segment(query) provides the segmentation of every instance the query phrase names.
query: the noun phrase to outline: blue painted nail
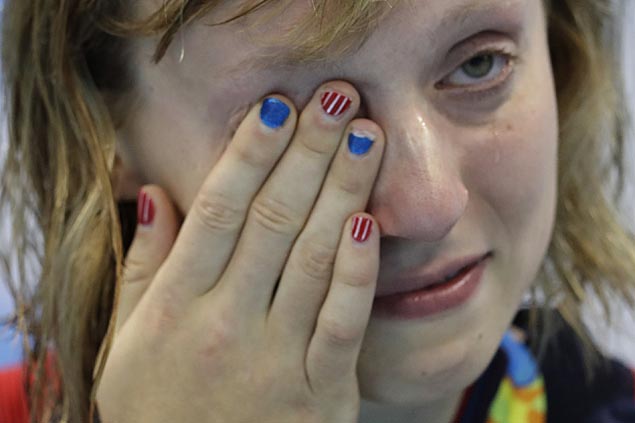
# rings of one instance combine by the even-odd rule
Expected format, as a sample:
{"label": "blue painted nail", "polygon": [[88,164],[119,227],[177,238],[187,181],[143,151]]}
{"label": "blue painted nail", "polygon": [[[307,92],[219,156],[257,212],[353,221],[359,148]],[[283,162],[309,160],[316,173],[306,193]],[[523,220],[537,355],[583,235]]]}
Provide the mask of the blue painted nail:
{"label": "blue painted nail", "polygon": [[348,140],[348,145],[350,152],[356,155],[360,156],[366,154],[370,149],[374,143],[374,140],[366,136],[361,135],[357,135],[350,132]]}
{"label": "blue painted nail", "polygon": [[277,129],[283,126],[290,114],[291,110],[285,103],[275,98],[268,98],[263,101],[260,113],[260,117],[263,123],[270,128]]}

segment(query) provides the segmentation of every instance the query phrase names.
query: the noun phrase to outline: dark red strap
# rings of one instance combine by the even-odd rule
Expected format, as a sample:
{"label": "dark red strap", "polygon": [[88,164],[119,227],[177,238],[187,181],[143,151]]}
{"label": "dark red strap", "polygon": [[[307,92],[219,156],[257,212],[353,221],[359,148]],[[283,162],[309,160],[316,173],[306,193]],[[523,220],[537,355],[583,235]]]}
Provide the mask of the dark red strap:
{"label": "dark red strap", "polygon": [[[12,367],[0,369],[0,423],[28,423],[29,419],[29,411],[27,394],[25,390],[25,381],[26,367],[23,363]],[[44,363],[44,369],[47,381],[54,391],[54,395],[58,396],[61,389],[60,379],[55,371],[55,351],[49,350]],[[34,374],[31,381],[33,382]]]}
{"label": "dark red strap", "polygon": [[464,392],[458,409],[453,419],[452,418],[452,423],[460,423],[462,420],[473,391],[475,385],[470,385]]}
{"label": "dark red strap", "polygon": [[26,393],[24,389],[24,373],[21,365],[1,370],[0,371],[0,422],[15,423],[28,423],[29,418],[28,411]]}

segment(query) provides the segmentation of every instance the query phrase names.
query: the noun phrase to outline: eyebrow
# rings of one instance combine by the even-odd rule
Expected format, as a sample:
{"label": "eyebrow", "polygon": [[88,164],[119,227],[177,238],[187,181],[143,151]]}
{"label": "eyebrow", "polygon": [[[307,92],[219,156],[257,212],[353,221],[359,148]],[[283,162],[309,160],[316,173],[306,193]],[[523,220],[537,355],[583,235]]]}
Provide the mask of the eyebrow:
{"label": "eyebrow", "polygon": [[515,13],[511,13],[512,10],[517,10],[520,6],[521,1],[507,1],[503,2],[495,0],[484,3],[469,3],[456,6],[448,10],[440,20],[436,27],[435,31],[448,26],[459,25],[464,25],[473,20],[478,21],[506,18],[510,19],[516,23],[517,18]]}
{"label": "eyebrow", "polygon": [[[520,8],[522,0],[511,0],[502,2],[498,0],[490,0],[485,3],[475,3],[471,0],[467,0],[448,8],[432,29],[428,30],[430,34],[435,34],[445,28],[458,27],[464,28],[493,21],[504,22],[511,28],[519,24],[519,14],[512,12]],[[231,67],[230,72],[238,72],[247,70],[258,71],[269,69],[274,70],[296,67],[307,64],[299,62],[297,53],[293,48],[285,46],[271,48],[271,53],[260,56],[252,56]],[[333,62],[315,60],[309,64],[317,69],[330,68],[337,65]]]}

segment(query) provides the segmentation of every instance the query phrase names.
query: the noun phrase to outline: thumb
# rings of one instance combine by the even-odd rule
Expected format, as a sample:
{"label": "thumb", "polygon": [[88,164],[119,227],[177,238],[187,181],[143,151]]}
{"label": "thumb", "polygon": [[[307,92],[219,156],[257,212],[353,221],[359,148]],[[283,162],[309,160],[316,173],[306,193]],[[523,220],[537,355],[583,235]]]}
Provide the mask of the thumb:
{"label": "thumb", "polygon": [[123,279],[120,288],[117,314],[116,333],[120,330],[134,310],[153,279],[159,268],[167,257],[175,241],[180,223],[173,205],[166,193],[159,186],[149,185],[141,188],[138,194],[137,205],[137,225],[133,241],[124,262]]}

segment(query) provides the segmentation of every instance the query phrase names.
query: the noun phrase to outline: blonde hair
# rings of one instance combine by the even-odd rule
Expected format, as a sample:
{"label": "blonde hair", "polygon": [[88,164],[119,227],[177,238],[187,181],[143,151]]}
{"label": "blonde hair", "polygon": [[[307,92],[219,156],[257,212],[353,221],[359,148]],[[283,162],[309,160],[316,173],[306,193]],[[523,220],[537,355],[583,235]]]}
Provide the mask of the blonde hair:
{"label": "blonde hair", "polygon": [[[112,337],[111,327],[125,251],[121,227],[134,228],[134,218],[119,212],[114,196],[115,128],[124,108],[121,99],[134,94],[135,81],[129,66],[131,36],[157,36],[156,63],[163,57],[179,30],[212,11],[222,1],[166,0],[162,8],[146,17],[134,18],[120,0],[10,0],[5,3],[3,56],[9,147],[0,187],[3,210],[11,215],[13,251],[4,253],[4,262],[18,281],[9,284],[18,307],[14,322],[33,339],[33,345],[25,344],[30,396],[31,422],[58,416],[71,421],[86,421]],[[613,184],[611,193],[606,189],[608,181],[622,181],[623,123],[621,89],[612,45],[604,37],[612,26],[610,0],[544,0],[549,20],[549,38],[559,104],[560,140],[557,220],[551,244],[538,281],[549,299],[559,296],[558,309],[591,348],[592,344],[580,317],[580,307],[589,289],[606,303],[607,294],[616,293],[634,306],[635,242],[621,225],[610,195],[621,193],[621,183]],[[289,37],[301,59],[314,59],[347,51],[365,38],[389,7],[385,3],[371,0],[314,0],[315,10]],[[61,380],[61,389],[55,389],[53,375],[43,366],[51,346],[55,349],[54,372]],[[27,283],[29,257],[42,264],[37,285]],[[274,2],[264,0],[249,3],[236,14],[235,20]],[[39,227],[39,232],[27,230],[30,219]],[[300,33],[314,35],[301,38]]]}

